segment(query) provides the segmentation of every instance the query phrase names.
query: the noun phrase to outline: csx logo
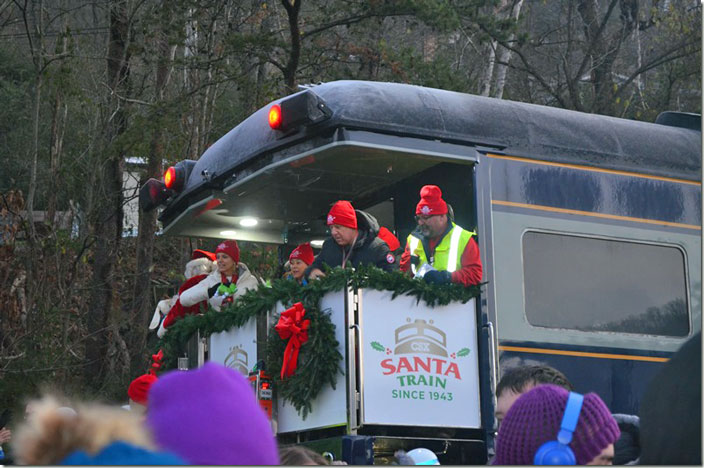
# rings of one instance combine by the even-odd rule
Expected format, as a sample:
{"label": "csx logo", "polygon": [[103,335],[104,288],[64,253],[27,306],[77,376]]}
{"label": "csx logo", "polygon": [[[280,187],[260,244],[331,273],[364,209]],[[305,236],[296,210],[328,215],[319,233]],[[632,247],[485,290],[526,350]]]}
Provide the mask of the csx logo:
{"label": "csx logo", "polygon": [[411,348],[413,351],[422,352],[430,352],[429,343],[419,342],[415,342],[411,344]]}

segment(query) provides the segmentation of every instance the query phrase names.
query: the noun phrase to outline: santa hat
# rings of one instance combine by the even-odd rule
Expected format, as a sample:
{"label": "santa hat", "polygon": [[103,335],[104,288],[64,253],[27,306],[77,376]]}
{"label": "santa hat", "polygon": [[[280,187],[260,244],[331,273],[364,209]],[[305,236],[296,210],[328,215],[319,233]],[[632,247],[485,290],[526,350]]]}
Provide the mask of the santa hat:
{"label": "santa hat", "polygon": [[355,210],[349,201],[344,200],[340,200],[333,205],[327,216],[327,225],[339,225],[355,229],[357,229],[357,220]]}
{"label": "santa hat", "polygon": [[448,211],[446,202],[442,198],[442,193],[439,187],[434,185],[426,185],[421,188],[420,193],[421,199],[417,205],[416,210],[416,215],[435,215],[446,214]]}
{"label": "santa hat", "polygon": [[216,256],[214,253],[200,249],[196,249],[192,252],[192,256],[191,259],[194,260],[200,258],[207,258],[211,260],[211,261],[215,261],[216,260]]}
{"label": "santa hat", "polygon": [[391,252],[393,252],[399,248],[400,248],[400,243],[396,236],[389,230],[385,227],[381,226],[377,235],[381,239],[388,245]]}
{"label": "santa hat", "polygon": [[138,377],[131,382],[128,388],[128,395],[131,400],[142,405],[146,405],[147,401],[148,393],[152,385],[158,378],[154,375],[150,373]]}
{"label": "santa hat", "polygon": [[193,259],[187,262],[184,272],[185,279],[189,279],[195,276],[201,275],[205,274],[206,275],[210,273],[217,268],[216,263],[208,257],[198,257],[200,258]]}
{"label": "santa hat", "polygon": [[216,249],[215,254],[222,252],[226,254],[232,258],[236,263],[239,262],[240,255],[240,251],[236,241],[234,240],[225,240],[218,245]]}
{"label": "santa hat", "polygon": [[308,265],[312,264],[314,260],[314,254],[311,245],[307,242],[296,247],[291,253],[289,257],[289,261],[296,258],[302,261]]}

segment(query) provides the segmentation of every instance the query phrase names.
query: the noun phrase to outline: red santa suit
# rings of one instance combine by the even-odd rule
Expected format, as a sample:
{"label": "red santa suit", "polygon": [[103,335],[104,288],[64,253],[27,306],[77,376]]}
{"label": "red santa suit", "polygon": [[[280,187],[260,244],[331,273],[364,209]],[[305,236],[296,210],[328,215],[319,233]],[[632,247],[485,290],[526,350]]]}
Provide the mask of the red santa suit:
{"label": "red santa suit", "polygon": [[207,310],[207,301],[202,301],[187,307],[182,305],[180,301],[181,294],[185,291],[201,282],[213,271],[217,268],[214,261],[215,255],[212,253],[198,249],[193,252],[192,260],[187,263],[184,275],[187,279],[179,288],[178,294],[174,296],[170,300],[170,308],[164,319],[159,326],[157,333],[158,337],[162,337],[166,331],[166,329],[182,317],[189,314],[198,314],[203,310]]}

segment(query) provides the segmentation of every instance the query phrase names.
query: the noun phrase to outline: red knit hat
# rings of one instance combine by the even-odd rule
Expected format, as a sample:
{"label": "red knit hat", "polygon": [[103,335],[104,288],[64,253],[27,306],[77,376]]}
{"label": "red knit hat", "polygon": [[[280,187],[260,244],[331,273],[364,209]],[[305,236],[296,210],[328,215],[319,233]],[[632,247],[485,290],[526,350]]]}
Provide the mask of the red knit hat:
{"label": "red knit hat", "polygon": [[331,225],[335,224],[355,229],[357,229],[357,220],[355,210],[349,201],[341,200],[333,205],[327,216],[327,225]]}
{"label": "red knit hat", "polygon": [[146,405],[149,390],[155,381],[156,383],[157,377],[149,372],[148,374],[142,375],[133,380],[128,387],[128,395],[130,399],[139,404]]}
{"label": "red knit hat", "polygon": [[446,214],[448,211],[446,202],[442,198],[442,193],[439,187],[434,185],[426,185],[421,188],[420,193],[421,199],[417,205],[416,210],[416,215],[435,215]]}
{"label": "red knit hat", "polygon": [[289,261],[296,258],[302,261],[308,265],[312,264],[314,260],[314,254],[310,243],[304,243],[296,247],[291,253],[289,257]]}
{"label": "red knit hat", "polygon": [[216,249],[215,254],[222,252],[226,254],[232,258],[235,262],[239,262],[240,255],[240,251],[236,241],[234,240],[225,240],[218,245]]}
{"label": "red knit hat", "polygon": [[[556,385],[546,384],[537,386],[520,396],[510,408],[501,424],[496,441],[496,456],[492,464],[499,465],[533,465],[535,452],[546,442],[556,440],[569,394],[567,390]],[[585,465],[598,455],[609,445],[614,443],[620,437],[620,431],[617,423],[604,403],[596,393],[587,393],[584,397],[576,428],[569,446],[575,454],[577,465]]]}
{"label": "red knit hat", "polygon": [[377,236],[385,242],[386,242],[389,247],[390,251],[393,252],[400,247],[400,243],[396,236],[388,229],[382,226],[379,230]]}

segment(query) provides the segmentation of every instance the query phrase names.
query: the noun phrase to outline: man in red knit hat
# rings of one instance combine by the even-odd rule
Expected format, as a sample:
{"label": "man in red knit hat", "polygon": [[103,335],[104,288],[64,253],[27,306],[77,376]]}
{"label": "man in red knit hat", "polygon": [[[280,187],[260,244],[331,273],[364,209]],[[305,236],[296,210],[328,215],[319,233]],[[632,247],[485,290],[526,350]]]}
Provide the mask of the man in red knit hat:
{"label": "man in red knit hat", "polygon": [[361,264],[372,264],[386,271],[392,271],[397,269],[397,263],[386,242],[377,237],[379,230],[379,224],[373,216],[363,211],[355,210],[349,201],[341,200],[333,205],[327,216],[327,224],[330,228],[331,237],[325,240],[320,253],[311,266],[306,269],[306,278],[315,279],[324,275],[322,269],[324,264],[333,267],[356,267]]}
{"label": "man in red knit hat", "polygon": [[410,271],[415,275],[421,268],[430,270],[423,275],[425,282],[438,284],[449,283],[457,283],[467,286],[481,283],[482,267],[478,246],[474,238],[476,234],[460,227],[448,218],[448,205],[442,198],[442,193],[439,187],[434,185],[425,185],[420,192],[421,198],[416,208],[417,229],[408,236],[405,250],[402,256],[400,266],[401,271]]}

